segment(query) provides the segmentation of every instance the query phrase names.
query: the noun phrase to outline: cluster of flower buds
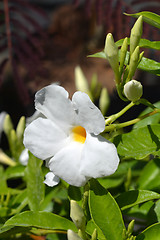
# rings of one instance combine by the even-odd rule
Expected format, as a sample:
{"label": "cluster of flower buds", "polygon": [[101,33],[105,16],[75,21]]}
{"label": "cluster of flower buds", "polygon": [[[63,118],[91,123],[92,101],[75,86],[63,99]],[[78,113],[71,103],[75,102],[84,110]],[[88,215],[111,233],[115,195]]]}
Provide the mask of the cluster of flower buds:
{"label": "cluster of flower buds", "polygon": [[[138,81],[134,80],[132,80],[135,74],[137,68],[143,56],[143,51],[141,54],[140,51],[139,44],[142,34],[143,23],[143,19],[141,15],[135,23],[131,31],[130,38],[130,40],[126,37],[123,41],[122,45],[120,50],[119,50],[117,45],[114,41],[113,37],[111,33],[107,34],[105,43],[104,52],[104,53],[112,68],[114,72],[116,85],[119,96],[124,100],[136,101],[139,100],[142,95],[143,89],[142,91],[142,86]],[[128,46],[130,43],[130,49],[128,52]]]}
{"label": "cluster of flower buds", "polygon": [[[78,233],[76,233],[73,231],[69,229],[67,232],[67,234],[68,240],[85,240],[86,238],[85,229],[86,225],[86,221],[85,216],[83,210],[76,201],[72,200],[70,202],[70,216],[76,227],[77,227]],[[97,240],[97,231],[96,228],[93,232],[92,237],[91,235],[91,240]]]}

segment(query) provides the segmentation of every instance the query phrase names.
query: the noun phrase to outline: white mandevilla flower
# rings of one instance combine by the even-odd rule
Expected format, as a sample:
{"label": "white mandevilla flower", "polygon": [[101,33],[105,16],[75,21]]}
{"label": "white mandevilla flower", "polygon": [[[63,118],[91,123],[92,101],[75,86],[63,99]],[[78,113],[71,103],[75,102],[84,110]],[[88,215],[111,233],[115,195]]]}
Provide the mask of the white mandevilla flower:
{"label": "white mandevilla flower", "polygon": [[[119,163],[119,159],[116,148],[113,143],[110,142],[98,134],[104,131],[105,125],[105,119],[100,111],[92,102],[87,94],[80,92],[75,92],[72,98],[72,102],[68,97],[68,92],[62,87],[54,84],[44,88],[36,93],[35,98],[35,108],[47,118],[42,118],[40,117],[29,124],[25,130],[24,135],[24,146],[28,149],[37,157],[43,160],[47,160],[47,165],[52,173],[52,174],[47,175],[45,183],[52,187],[52,179],[55,186],[55,176],[60,178],[72,185],[77,186],[83,186],[90,178],[99,178],[113,174],[116,170]],[[58,182],[57,177],[56,182]]]}

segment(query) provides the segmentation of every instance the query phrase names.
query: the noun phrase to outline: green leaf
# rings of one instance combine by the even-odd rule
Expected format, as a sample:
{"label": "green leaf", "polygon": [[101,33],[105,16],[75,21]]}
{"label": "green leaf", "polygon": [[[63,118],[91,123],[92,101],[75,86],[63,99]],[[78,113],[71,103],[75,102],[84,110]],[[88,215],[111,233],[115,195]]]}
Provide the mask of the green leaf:
{"label": "green leaf", "polygon": [[99,182],[93,179],[90,182],[89,201],[89,205],[91,216],[94,222],[101,230],[106,239],[113,240],[122,240],[122,233],[125,228],[120,209],[119,208],[116,202],[109,192],[99,184]]}
{"label": "green leaf", "polygon": [[146,229],[140,234],[137,236],[135,240],[159,240],[160,238],[160,223],[156,223],[156,224],[150,226]]}
{"label": "green leaf", "polygon": [[160,125],[156,124],[158,125],[150,125],[140,128],[134,130],[128,133],[119,135],[115,137],[113,141],[117,148],[118,153],[121,157],[122,158],[127,159],[131,158],[132,159],[139,159],[137,160],[143,159],[149,155],[154,153],[154,155],[159,154],[160,146]]}
{"label": "green leaf", "polygon": [[140,70],[150,72],[150,73],[155,74],[159,76],[160,74],[160,63],[148,58],[142,57],[142,59],[138,66],[138,70],[139,68]]}
{"label": "green leaf", "polygon": [[23,177],[24,177],[24,173],[25,167],[21,165],[17,165],[13,167],[8,167],[5,172],[6,179],[14,178]]}
{"label": "green leaf", "polygon": [[95,228],[97,229],[98,237],[98,239],[102,240],[106,240],[106,239],[101,230],[93,221],[94,220],[91,220],[87,223],[86,232],[91,236]]}
{"label": "green leaf", "polygon": [[24,233],[27,232],[28,234],[31,228],[30,227],[26,228],[28,227],[20,227],[8,226],[6,227],[2,227],[0,230],[0,239],[5,240],[3,239],[8,239],[6,240],[10,239],[11,236],[13,236],[18,233]]}
{"label": "green leaf", "polygon": [[154,159],[153,159],[149,162],[146,165],[143,169],[141,173],[137,183],[140,189],[155,190],[156,190],[160,189],[160,183],[159,185],[160,179],[160,159],[156,159],[158,158]]}
{"label": "green leaf", "polygon": [[[160,113],[157,113],[144,119],[139,122],[138,121],[135,125],[134,123],[133,129],[134,129],[146,126],[147,125],[156,124],[160,122]],[[149,107],[148,107],[138,116],[142,116],[152,111],[153,111],[153,109]],[[160,108],[160,101],[154,104],[154,106],[157,106],[155,107]]]}
{"label": "green leaf", "polygon": [[[144,48],[148,48],[158,50],[160,50],[160,41],[151,41],[147,39],[140,39],[140,41],[138,45],[140,47]],[[123,43],[124,39],[121,39],[116,42],[117,47],[121,47]],[[130,43],[130,38],[128,38],[128,46]]]}
{"label": "green leaf", "polygon": [[77,231],[76,227],[74,224],[74,223],[67,219],[52,213],[48,212],[39,212],[27,211],[22,213],[21,213],[14,216],[7,221],[3,227],[11,226],[28,227],[32,227],[44,229],[53,230],[55,229],[60,230],[66,230],[70,229],[74,231]]}
{"label": "green leaf", "polygon": [[130,190],[132,191],[125,192],[119,195],[116,199],[117,202],[121,209],[124,210],[131,207],[144,202],[155,199],[159,199],[160,198],[160,194],[151,191],[143,190]]}
{"label": "green leaf", "polygon": [[160,16],[154,13],[146,11],[142,11],[144,12],[141,12],[133,14],[128,14],[124,13],[128,16],[131,16],[137,18],[140,16],[143,16],[143,21],[144,21],[153,26],[160,29]]}
{"label": "green leaf", "polygon": [[87,56],[89,57],[95,57],[100,58],[107,59],[105,54],[104,51],[100,51],[102,52],[98,52],[94,54],[90,55]]}
{"label": "green leaf", "polygon": [[40,160],[34,156],[30,153],[29,156],[30,156],[29,159],[28,164],[25,171],[26,177],[27,189],[29,206],[31,210],[35,211],[40,210],[40,205],[42,202],[44,198],[44,191],[43,174],[41,168],[41,166],[43,162],[44,161]]}

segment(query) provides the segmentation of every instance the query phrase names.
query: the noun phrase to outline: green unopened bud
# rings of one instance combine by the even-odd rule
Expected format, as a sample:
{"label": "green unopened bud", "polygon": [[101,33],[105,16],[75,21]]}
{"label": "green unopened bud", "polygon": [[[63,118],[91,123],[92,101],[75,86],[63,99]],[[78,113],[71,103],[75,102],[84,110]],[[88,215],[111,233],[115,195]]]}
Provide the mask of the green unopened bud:
{"label": "green unopened bud", "polygon": [[98,234],[97,233],[97,229],[94,229],[91,239],[92,240],[97,240]]}
{"label": "green unopened bud", "polygon": [[72,220],[78,229],[84,229],[85,225],[85,218],[82,208],[80,207],[76,201],[72,200],[70,202],[70,216]]}
{"label": "green unopened bud", "polygon": [[108,109],[110,102],[110,101],[107,89],[105,88],[103,88],[100,95],[99,104],[100,109],[103,115],[105,115]]}
{"label": "green unopened bud", "polygon": [[13,124],[9,114],[7,114],[4,120],[3,128],[5,133],[7,136],[8,138],[10,134],[10,133],[13,128]]}
{"label": "green unopened bud", "polygon": [[134,102],[140,99],[143,93],[143,87],[140,82],[139,82],[135,80],[132,80],[128,82],[124,85],[124,93],[125,95],[129,100]]}
{"label": "green unopened bud", "polygon": [[134,75],[136,70],[139,63],[140,52],[139,47],[138,45],[135,50],[131,56],[131,57],[129,65],[129,71],[127,79],[128,82]]}
{"label": "green unopened bud", "polygon": [[118,85],[120,81],[119,67],[119,63],[118,48],[115,43],[113,37],[111,33],[107,34],[105,43],[104,52],[113,70],[115,74],[115,80]]}
{"label": "green unopened bud", "polygon": [[135,220],[133,220],[129,223],[128,227],[127,232],[129,236],[131,236],[133,231],[134,227]]}
{"label": "green unopened bud", "polygon": [[78,65],[75,69],[75,82],[76,88],[79,92],[80,91],[88,93],[89,89],[88,83],[86,78],[83,73],[80,67]]}
{"label": "green unopened bud", "polygon": [[120,52],[120,76],[122,74],[123,70],[123,68],[126,56],[128,47],[128,38],[126,37],[123,42]]}
{"label": "green unopened bud", "polygon": [[23,141],[23,135],[25,127],[25,118],[26,117],[22,116],[19,121],[16,129],[16,133],[18,140]]}
{"label": "green unopened bud", "polygon": [[132,54],[137,46],[138,46],[140,40],[142,35],[143,27],[143,18],[144,17],[140,16],[135,23],[131,31],[130,40],[130,52],[131,56]]}
{"label": "green unopened bud", "polygon": [[68,240],[81,240],[83,239],[79,237],[78,234],[69,229],[67,232],[67,236]]}

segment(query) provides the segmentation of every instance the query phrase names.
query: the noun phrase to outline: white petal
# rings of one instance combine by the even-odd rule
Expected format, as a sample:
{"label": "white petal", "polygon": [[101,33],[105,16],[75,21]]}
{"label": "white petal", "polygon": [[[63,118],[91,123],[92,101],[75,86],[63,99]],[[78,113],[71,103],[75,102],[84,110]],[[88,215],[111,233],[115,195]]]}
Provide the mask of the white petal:
{"label": "white petal", "polygon": [[81,161],[81,154],[83,146],[83,144],[75,142],[72,142],[66,147],[60,150],[49,162],[49,167],[52,172],[56,175],[64,180],[68,183],[75,186],[79,187],[84,185],[88,179],[82,174],[80,174],[79,169],[80,169]]}
{"label": "white petal", "polygon": [[64,88],[54,84],[51,85],[46,87],[37,92],[35,96],[35,105],[36,109],[46,116],[48,118],[53,121],[59,126],[67,131],[71,126],[74,120],[75,113],[71,102],[69,98],[68,97],[68,93]]}
{"label": "white petal", "polygon": [[40,117],[43,118],[45,118],[45,116],[40,112],[36,110],[33,115],[27,118],[26,119],[26,126],[28,126],[31,122]]}
{"label": "white petal", "polygon": [[25,148],[22,152],[19,158],[19,162],[23,165],[26,166],[28,164],[29,156],[28,149]]}
{"label": "white petal", "polygon": [[93,133],[96,135],[104,131],[105,127],[105,120],[101,112],[93,103],[90,99],[88,95],[84,93],[77,91],[79,92],[75,92],[72,98],[72,100],[74,107],[75,111],[77,112],[78,122],[77,124],[83,126],[89,133]]}
{"label": "white petal", "polygon": [[52,120],[41,118],[39,118],[35,120],[30,124],[29,124],[25,130],[24,135],[24,144],[26,148],[30,151],[37,157],[43,160],[47,159],[47,158],[51,157],[64,146],[67,144],[67,137],[65,133],[55,124],[51,121]]}
{"label": "white petal", "polygon": [[82,159],[81,168],[80,170],[82,174],[91,178],[98,178],[106,176],[113,174],[116,170],[118,166],[119,162],[119,159],[115,145],[107,140],[101,136],[100,135],[98,136],[87,134],[87,136],[82,154]]}
{"label": "white petal", "polygon": [[52,187],[58,184],[60,180],[59,177],[55,176],[52,172],[48,172],[45,176],[46,179],[44,181],[45,184],[51,187]]}

